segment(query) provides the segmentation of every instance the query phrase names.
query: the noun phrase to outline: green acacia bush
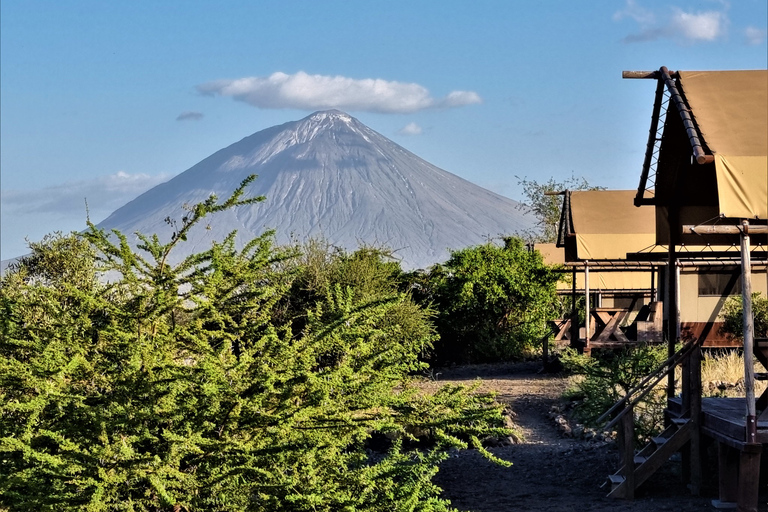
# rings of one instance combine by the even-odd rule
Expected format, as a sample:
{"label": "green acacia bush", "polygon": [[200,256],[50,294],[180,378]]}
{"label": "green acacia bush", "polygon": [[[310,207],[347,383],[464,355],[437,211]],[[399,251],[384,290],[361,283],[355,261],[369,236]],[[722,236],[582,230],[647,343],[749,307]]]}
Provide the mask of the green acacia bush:
{"label": "green acacia bush", "polygon": [[[743,338],[743,305],[741,296],[731,296],[724,303],[721,313],[723,320],[721,331],[739,338]],[[759,291],[752,294],[752,309],[754,325],[754,336],[759,337],[764,337],[768,336],[768,298],[764,297]]]}
{"label": "green acacia bush", "polygon": [[[561,360],[568,371],[576,375],[582,376],[566,394],[566,397],[575,402],[574,414],[576,419],[591,426],[602,427],[594,423],[597,419],[660,365],[667,357],[666,346],[641,345],[618,350],[602,351],[591,356],[581,355],[572,349],[566,349],[561,354]],[[665,388],[661,384],[657,389],[651,392],[635,406],[635,434],[639,442],[659,433],[663,424],[663,412],[666,405]]]}
{"label": "green acacia bush", "polygon": [[[0,505],[12,510],[238,511],[311,510],[449,510],[431,479],[450,446],[479,445],[478,436],[503,435],[500,407],[489,396],[470,394],[463,388],[447,387],[430,396],[415,389],[408,375],[424,367],[418,355],[433,339],[429,328],[414,336],[402,336],[405,295],[396,293],[366,295],[335,281],[305,305],[302,328],[296,331],[291,314],[278,313],[294,283],[285,263],[296,254],[275,249],[269,232],[237,251],[232,237],[175,265],[167,264],[170,252],[205,215],[261,199],[240,199],[248,179],[230,199],[220,203],[214,198],[192,208],[171,240],[162,244],[157,237],[142,237],[141,252],[134,252],[120,233],[105,233],[92,226],[83,236],[53,237],[33,247],[33,256],[2,277],[0,287]],[[376,433],[395,440],[386,454],[372,455],[366,443]],[[433,442],[418,449],[414,434],[427,432]],[[118,273],[120,277],[105,285],[98,279],[101,272]]]}
{"label": "green acacia bush", "polygon": [[546,321],[552,316],[556,301],[556,283],[560,276],[544,263],[539,252],[528,250],[520,238],[506,237],[501,246],[491,242],[481,245],[453,252],[446,263],[434,266],[428,273],[413,273],[410,277],[410,287],[420,302],[433,305],[437,312],[436,323],[440,339],[435,346],[434,360],[441,365],[450,362],[490,362],[523,358],[535,351],[547,329]]}

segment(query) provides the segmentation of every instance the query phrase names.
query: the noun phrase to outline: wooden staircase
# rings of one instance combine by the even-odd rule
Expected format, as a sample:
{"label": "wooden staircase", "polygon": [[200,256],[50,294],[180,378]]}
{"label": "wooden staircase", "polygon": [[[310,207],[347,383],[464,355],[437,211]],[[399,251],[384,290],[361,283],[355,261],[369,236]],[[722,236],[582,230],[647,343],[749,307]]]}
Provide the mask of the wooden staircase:
{"label": "wooden staircase", "polygon": [[609,476],[608,480],[611,485],[611,490],[607,497],[631,499],[634,495],[634,491],[662,466],[672,455],[678,451],[690,440],[692,422],[685,418],[675,418],[660,436],[652,438],[651,442],[633,456],[631,461],[632,469],[631,473],[627,475],[626,463],[614,474]]}
{"label": "wooden staircase", "polygon": [[[701,397],[698,389],[691,393],[691,387],[696,388],[695,381],[700,382],[699,364],[691,364],[691,357],[701,358],[700,346],[697,342],[685,345],[663,363],[598,419],[598,423],[614,417],[605,427],[606,431],[618,425],[618,446],[621,456],[620,469],[608,477],[611,488],[608,496],[615,498],[633,499],[635,490],[660,468],[674,454],[688,445],[696,453],[699,443],[699,429],[700,401],[688,401],[683,408],[682,415],[677,417],[668,417],[668,426],[662,433],[639,451],[635,451],[634,440],[634,406],[649,393],[664,379],[674,374],[677,364],[683,364],[683,374],[689,378],[683,380],[684,395]],[[691,475],[692,492],[698,493],[699,476]]]}

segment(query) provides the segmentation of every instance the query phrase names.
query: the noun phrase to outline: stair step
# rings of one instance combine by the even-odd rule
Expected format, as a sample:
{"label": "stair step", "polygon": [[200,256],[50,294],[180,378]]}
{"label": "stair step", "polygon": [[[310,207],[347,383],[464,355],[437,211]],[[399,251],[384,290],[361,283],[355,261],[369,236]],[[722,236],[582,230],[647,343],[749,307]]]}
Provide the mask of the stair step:
{"label": "stair step", "polygon": [[648,460],[648,457],[644,456],[639,456],[639,455],[634,457],[634,463],[638,465],[642,464]]}
{"label": "stair step", "polygon": [[668,438],[664,437],[654,437],[650,440],[658,447],[664,445],[668,440]]}
{"label": "stair step", "polygon": [[761,380],[759,381],[768,380],[768,373],[762,372],[755,372],[754,375],[755,380]]}
{"label": "stair step", "polygon": [[689,422],[690,420],[689,418],[675,417],[671,418],[671,422],[675,425],[679,427]]}
{"label": "stair step", "polygon": [[608,481],[610,482],[611,486],[611,490],[615,489],[619,486],[624,483],[625,479],[625,477],[619,474],[613,474],[608,476]]}

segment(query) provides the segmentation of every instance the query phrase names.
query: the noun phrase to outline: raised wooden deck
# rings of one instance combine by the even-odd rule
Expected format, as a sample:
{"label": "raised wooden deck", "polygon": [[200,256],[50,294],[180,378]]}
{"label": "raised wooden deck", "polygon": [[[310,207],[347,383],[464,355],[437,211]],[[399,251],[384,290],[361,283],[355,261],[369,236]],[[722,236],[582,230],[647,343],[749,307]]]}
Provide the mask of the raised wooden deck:
{"label": "raised wooden deck", "polygon": [[[760,462],[763,449],[768,443],[768,420],[757,420],[756,443],[747,443],[747,415],[745,398],[712,398],[701,399],[700,434],[714,440],[718,447],[718,460],[719,498],[713,501],[714,508],[737,508],[741,511],[756,511],[758,507],[758,492],[760,476]],[[683,407],[682,398],[673,398],[668,400],[668,413],[672,419],[681,414]]]}
{"label": "raised wooden deck", "polygon": [[[723,442],[735,448],[740,449],[747,445],[746,440],[746,405],[745,398],[712,398],[702,398],[701,426],[702,433],[718,441]],[[757,444],[768,444],[768,420],[757,420]],[[672,417],[680,416],[682,409],[682,398],[676,397],[668,400],[668,409]]]}

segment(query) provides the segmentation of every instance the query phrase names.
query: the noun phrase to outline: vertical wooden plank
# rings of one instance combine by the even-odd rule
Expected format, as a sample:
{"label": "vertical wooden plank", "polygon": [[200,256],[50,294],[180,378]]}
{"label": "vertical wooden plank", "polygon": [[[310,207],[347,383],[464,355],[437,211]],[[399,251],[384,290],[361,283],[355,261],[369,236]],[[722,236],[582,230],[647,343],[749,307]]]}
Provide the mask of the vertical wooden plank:
{"label": "vertical wooden plank", "polygon": [[[683,359],[681,366],[681,380],[682,394],[681,398],[682,406],[682,412],[681,416],[687,418],[691,418],[691,372],[692,358],[690,354]],[[691,466],[692,462],[691,451],[691,444],[689,440],[681,449],[682,463],[681,467],[683,483],[690,484],[691,480]]]}
{"label": "vertical wooden plank", "polygon": [[701,437],[700,425],[701,415],[701,396],[702,392],[701,381],[701,349],[699,343],[695,341],[696,345],[689,358],[690,360],[690,383],[689,385],[691,398],[690,403],[690,416],[692,424],[690,443],[690,487],[692,495],[699,496],[701,491],[703,467],[702,460]]}
{"label": "vertical wooden plank", "polygon": [[730,503],[736,503],[738,498],[738,484],[739,452],[723,443],[719,441],[718,446],[718,464],[719,504],[724,505]]}
{"label": "vertical wooden plank", "polygon": [[620,429],[622,433],[622,443],[623,459],[625,471],[624,475],[625,479],[626,492],[625,497],[628,499],[634,499],[635,483],[634,444],[634,414],[632,406],[630,404],[622,419]]}
{"label": "vertical wooden plank", "polygon": [[740,452],[738,478],[738,496],[737,503],[739,512],[757,512],[758,508],[759,476],[761,454],[758,447],[756,452],[746,451]]}

